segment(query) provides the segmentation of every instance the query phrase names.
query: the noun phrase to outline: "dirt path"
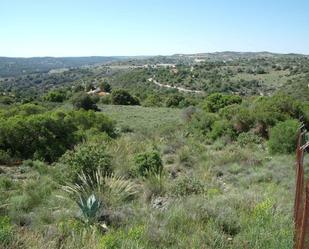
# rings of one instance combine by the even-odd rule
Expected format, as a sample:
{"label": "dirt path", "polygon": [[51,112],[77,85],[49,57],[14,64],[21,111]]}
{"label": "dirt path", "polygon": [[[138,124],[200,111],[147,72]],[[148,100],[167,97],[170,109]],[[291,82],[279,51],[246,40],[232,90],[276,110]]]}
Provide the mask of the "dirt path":
{"label": "dirt path", "polygon": [[172,86],[167,84],[163,84],[158,82],[154,79],[153,78],[149,78],[148,81],[151,82],[152,82],[157,85],[161,87],[169,88],[174,89],[176,89],[181,92],[194,93],[199,93],[197,94],[204,93],[203,91],[193,90],[191,90],[181,87]]}

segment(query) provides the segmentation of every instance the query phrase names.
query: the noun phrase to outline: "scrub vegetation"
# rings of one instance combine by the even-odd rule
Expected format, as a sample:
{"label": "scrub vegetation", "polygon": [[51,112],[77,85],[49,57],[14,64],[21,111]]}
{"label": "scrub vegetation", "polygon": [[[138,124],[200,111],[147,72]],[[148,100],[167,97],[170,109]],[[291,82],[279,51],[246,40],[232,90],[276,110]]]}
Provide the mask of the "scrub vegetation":
{"label": "scrub vegetation", "polygon": [[[293,244],[293,211],[295,180],[294,164],[297,132],[301,124],[309,129],[308,68],[308,58],[303,56],[282,55],[264,56],[259,54],[241,57],[232,54],[230,60],[210,57],[203,62],[196,63],[191,57],[157,57],[115,62],[105,65],[71,69],[52,74],[38,73],[21,74],[19,69],[17,75],[1,79],[0,114],[0,249],[65,249],[168,248],[219,248],[290,249]],[[188,92],[166,87],[160,87],[148,79],[155,78],[160,83],[203,92]],[[162,67],[157,65],[160,61],[176,64]],[[304,165],[309,166],[309,159],[305,156]]]}

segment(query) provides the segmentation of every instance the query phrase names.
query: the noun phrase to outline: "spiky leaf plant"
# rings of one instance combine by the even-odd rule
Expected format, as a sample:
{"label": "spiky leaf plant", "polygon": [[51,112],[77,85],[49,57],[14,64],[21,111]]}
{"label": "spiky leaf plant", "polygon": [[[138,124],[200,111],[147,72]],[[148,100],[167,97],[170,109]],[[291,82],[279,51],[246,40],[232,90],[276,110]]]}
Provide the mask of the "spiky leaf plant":
{"label": "spiky leaf plant", "polygon": [[71,184],[70,183],[65,186],[63,186],[63,190],[67,192],[70,198],[76,202],[80,209],[82,213],[84,220],[88,223],[94,223],[99,214],[102,209],[107,209],[113,206],[117,206],[123,202],[133,198],[137,194],[136,185],[132,182],[120,176],[113,175],[105,176],[103,175],[102,171],[98,170],[93,177],[87,175],[83,173],[78,176],[79,180],[79,183]]}
{"label": "spiky leaf plant", "polygon": [[80,199],[79,203],[78,201],[77,203],[80,208],[81,211],[86,222],[87,223],[94,223],[97,217],[98,211],[100,210],[101,202],[96,198],[94,194],[91,194],[87,199],[83,196],[81,194]]}

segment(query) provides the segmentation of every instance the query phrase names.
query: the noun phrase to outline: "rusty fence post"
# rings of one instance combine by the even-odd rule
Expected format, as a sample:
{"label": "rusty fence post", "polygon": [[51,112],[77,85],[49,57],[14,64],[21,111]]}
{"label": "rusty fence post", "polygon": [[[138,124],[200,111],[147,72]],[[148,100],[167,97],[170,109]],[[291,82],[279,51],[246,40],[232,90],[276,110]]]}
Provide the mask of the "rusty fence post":
{"label": "rusty fence post", "polygon": [[304,186],[304,167],[303,163],[304,159],[304,153],[309,146],[309,142],[305,143],[305,139],[306,131],[300,131],[298,135],[297,147],[296,152],[296,186],[295,191],[294,214],[294,223],[295,227],[294,236],[294,249],[309,249],[309,219],[308,221],[309,215],[309,178],[306,182],[306,186]]}

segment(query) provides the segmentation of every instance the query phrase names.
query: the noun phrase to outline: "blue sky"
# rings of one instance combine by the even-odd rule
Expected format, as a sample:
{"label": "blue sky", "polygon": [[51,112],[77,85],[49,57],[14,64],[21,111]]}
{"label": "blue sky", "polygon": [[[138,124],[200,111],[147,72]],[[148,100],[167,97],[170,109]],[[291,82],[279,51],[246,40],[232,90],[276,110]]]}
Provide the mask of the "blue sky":
{"label": "blue sky", "polygon": [[111,1],[101,0],[0,0],[0,56],[16,56],[20,57],[43,56],[140,55],[167,55],[177,53],[188,53],[226,51],[267,51],[287,53],[293,52],[309,54],[309,0],[158,0],[115,0]]}

